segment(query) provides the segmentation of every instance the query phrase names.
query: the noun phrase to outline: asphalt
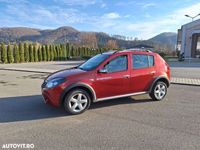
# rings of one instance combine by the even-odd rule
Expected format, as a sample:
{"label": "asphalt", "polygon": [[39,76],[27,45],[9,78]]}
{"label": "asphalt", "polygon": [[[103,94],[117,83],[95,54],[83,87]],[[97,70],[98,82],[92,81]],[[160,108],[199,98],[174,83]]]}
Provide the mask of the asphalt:
{"label": "asphalt", "polygon": [[167,97],[162,101],[152,101],[147,95],[130,98],[125,98],[106,101],[93,104],[90,109],[81,115],[73,116],[69,115],[62,109],[49,106],[43,103],[40,93],[40,85],[46,74],[25,72],[6,71],[0,70],[0,77],[0,146],[9,143],[34,143],[35,149],[42,150],[68,149],[69,150],[106,150],[110,149],[117,150],[127,149],[132,150],[139,150],[143,149],[154,150],[166,149],[175,150],[179,149],[184,150],[197,150],[200,146],[200,98],[199,87],[193,86],[171,85],[168,91]]}

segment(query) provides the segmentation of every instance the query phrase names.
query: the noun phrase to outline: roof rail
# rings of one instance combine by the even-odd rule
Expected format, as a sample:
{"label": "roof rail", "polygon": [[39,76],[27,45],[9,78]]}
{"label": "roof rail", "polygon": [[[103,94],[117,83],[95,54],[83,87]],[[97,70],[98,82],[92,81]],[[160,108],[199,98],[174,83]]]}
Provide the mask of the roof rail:
{"label": "roof rail", "polygon": [[135,51],[141,51],[148,52],[152,52],[152,51],[148,49],[138,48],[129,48],[131,49],[127,49],[124,51],[128,50]]}

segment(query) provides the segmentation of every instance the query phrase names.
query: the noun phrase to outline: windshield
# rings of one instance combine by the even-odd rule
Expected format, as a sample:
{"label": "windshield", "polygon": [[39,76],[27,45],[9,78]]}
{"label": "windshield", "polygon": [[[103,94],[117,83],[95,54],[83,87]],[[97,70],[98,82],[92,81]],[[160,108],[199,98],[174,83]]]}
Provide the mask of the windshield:
{"label": "windshield", "polygon": [[99,65],[106,59],[110,56],[107,54],[99,54],[91,58],[87,61],[79,66],[78,68],[84,70],[89,71],[94,69]]}

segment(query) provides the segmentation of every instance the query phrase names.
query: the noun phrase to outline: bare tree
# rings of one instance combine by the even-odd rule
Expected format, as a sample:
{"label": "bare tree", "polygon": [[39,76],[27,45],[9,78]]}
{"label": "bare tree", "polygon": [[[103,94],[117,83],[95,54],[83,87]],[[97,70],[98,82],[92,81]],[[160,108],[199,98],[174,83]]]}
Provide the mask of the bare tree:
{"label": "bare tree", "polygon": [[117,49],[118,47],[117,41],[115,40],[108,40],[107,44],[106,42],[106,47],[110,49]]}
{"label": "bare tree", "polygon": [[84,45],[86,47],[93,48],[97,49],[95,48],[98,48],[97,40],[96,35],[95,33],[91,32],[83,32],[81,35],[81,45]]}

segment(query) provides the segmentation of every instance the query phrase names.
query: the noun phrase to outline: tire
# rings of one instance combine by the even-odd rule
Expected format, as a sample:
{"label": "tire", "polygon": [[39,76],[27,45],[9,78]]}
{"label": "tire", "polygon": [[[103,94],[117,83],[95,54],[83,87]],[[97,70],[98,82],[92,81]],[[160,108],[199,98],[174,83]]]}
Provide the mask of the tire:
{"label": "tire", "polygon": [[167,93],[167,86],[164,82],[160,81],[159,81],[155,83],[149,95],[150,95],[150,96],[153,100],[160,101],[164,99]]}
{"label": "tire", "polygon": [[82,113],[88,109],[90,105],[91,101],[91,99],[89,95],[85,90],[79,89],[75,89],[71,91],[67,94],[67,95],[64,100],[64,109],[69,113],[73,115],[81,114]]}

